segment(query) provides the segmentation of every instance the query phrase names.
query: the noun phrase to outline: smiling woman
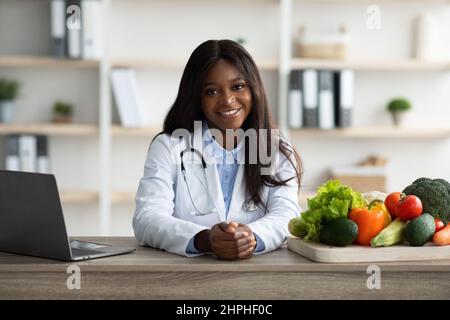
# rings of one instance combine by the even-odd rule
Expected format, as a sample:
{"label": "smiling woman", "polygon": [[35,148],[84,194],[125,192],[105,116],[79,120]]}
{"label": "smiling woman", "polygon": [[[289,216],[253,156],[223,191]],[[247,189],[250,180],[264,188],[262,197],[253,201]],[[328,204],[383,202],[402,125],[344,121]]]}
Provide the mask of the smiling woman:
{"label": "smiling woman", "polygon": [[[209,127],[217,128],[223,131],[227,129],[240,129],[251,110],[252,106],[252,93],[245,80],[238,70],[230,63],[221,58],[209,71],[206,77],[202,97],[202,108],[206,118]],[[234,149],[233,144],[225,148],[228,149]]]}
{"label": "smiling woman", "polygon": [[[150,147],[136,198],[136,209],[133,222],[136,237],[141,244],[155,247],[186,256],[212,253],[219,258],[230,259],[250,258],[253,254],[268,252],[282,245],[288,234],[288,222],[300,212],[297,199],[301,175],[301,164],[298,154],[287,140],[273,133],[274,128],[263,84],[254,60],[242,46],[231,40],[209,40],[198,46],[191,55],[184,70],[176,99],[165,119],[163,132],[154,139]],[[263,158],[265,154],[262,150],[279,155],[277,163],[269,163],[274,172],[266,173],[267,165]],[[241,140],[236,132],[258,132],[258,139],[252,141],[246,134]],[[198,142],[195,127],[195,122],[200,122],[203,134]],[[187,136],[177,136],[180,131],[187,132]],[[197,150],[200,144],[202,152]]]}

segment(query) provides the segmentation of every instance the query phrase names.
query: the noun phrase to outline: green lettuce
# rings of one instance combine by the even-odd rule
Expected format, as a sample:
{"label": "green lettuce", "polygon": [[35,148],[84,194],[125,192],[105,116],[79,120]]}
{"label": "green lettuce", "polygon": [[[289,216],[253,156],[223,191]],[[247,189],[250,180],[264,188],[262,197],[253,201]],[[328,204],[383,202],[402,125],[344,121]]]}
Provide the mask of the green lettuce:
{"label": "green lettuce", "polygon": [[308,199],[308,210],[302,213],[301,216],[305,224],[307,233],[303,239],[306,240],[318,241],[320,232],[326,224],[339,218],[346,218],[351,209],[366,206],[367,204],[360,193],[352,190],[350,187],[343,185],[337,180],[330,180],[318,187],[316,196],[312,198]]}

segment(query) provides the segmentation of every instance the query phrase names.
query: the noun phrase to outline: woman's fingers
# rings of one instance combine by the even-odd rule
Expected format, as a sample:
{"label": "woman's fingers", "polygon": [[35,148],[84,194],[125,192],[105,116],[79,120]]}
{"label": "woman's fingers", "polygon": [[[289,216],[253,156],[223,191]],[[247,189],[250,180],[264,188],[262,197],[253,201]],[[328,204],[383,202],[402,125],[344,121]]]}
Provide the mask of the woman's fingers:
{"label": "woman's fingers", "polygon": [[216,256],[222,259],[231,259],[248,258],[252,255],[256,245],[256,240],[250,228],[244,225],[233,222],[223,222],[214,226],[211,230],[210,238],[211,244],[211,249]]}
{"label": "woman's fingers", "polygon": [[234,232],[235,230],[235,228],[230,224],[226,222],[222,222],[218,224],[219,228],[224,232]]}
{"label": "woman's fingers", "polygon": [[253,255],[255,247],[253,246],[251,247],[245,251],[240,253],[239,253],[238,257],[241,259],[245,259],[249,258]]}
{"label": "woman's fingers", "polygon": [[211,229],[211,237],[212,241],[233,241],[240,238],[249,236],[249,232],[242,230],[235,230],[234,227],[228,227],[228,224],[224,223],[220,223],[216,225]]}
{"label": "woman's fingers", "polygon": [[257,244],[253,237],[242,237],[242,238],[230,240],[224,240],[216,239],[216,241],[213,241],[212,245],[226,249],[240,249],[238,248],[248,245],[249,243],[253,243]]}
{"label": "woman's fingers", "polygon": [[231,246],[227,243],[217,243],[212,245],[213,252],[219,257],[224,258],[232,259],[236,259],[242,256],[247,256],[250,252],[252,253],[257,242],[249,238],[241,240],[245,240],[245,242],[242,242],[242,245],[236,246]]}

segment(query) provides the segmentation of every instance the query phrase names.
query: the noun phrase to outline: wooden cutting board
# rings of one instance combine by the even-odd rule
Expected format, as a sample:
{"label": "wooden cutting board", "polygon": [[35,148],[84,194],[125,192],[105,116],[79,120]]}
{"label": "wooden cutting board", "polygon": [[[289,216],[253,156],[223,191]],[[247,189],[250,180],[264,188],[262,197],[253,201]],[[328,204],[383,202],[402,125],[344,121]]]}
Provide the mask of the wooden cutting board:
{"label": "wooden cutting board", "polygon": [[289,249],[313,261],[327,263],[342,263],[365,262],[407,261],[434,260],[450,259],[450,245],[446,246],[437,246],[430,242],[421,247],[414,247],[407,244],[401,244],[389,247],[377,247],[377,248],[355,245],[351,245],[344,247],[336,247],[319,243],[311,242],[305,242],[299,238],[289,237],[287,243]]}

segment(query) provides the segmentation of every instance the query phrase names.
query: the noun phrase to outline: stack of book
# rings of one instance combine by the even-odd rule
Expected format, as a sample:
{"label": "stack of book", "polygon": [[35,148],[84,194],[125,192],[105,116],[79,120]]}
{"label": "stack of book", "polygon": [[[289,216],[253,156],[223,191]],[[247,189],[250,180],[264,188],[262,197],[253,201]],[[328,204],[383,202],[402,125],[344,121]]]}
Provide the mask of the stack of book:
{"label": "stack of book", "polygon": [[5,170],[46,173],[50,173],[48,151],[48,140],[47,136],[39,135],[30,135],[10,135],[6,137],[5,146]]}
{"label": "stack of book", "polygon": [[52,48],[52,55],[58,57],[67,57],[75,59],[89,59],[97,60],[101,58],[103,52],[102,33],[102,28],[103,24],[102,19],[102,4],[100,0],[51,0],[51,26]]}
{"label": "stack of book", "polygon": [[330,129],[348,127],[352,125],[352,111],[354,103],[354,72],[351,70],[344,70],[338,71],[308,69],[291,71],[288,107],[288,121],[289,127],[293,129],[308,128]]}
{"label": "stack of book", "polygon": [[145,107],[138,84],[136,74],[133,69],[123,68],[119,68],[115,69],[112,69],[111,74],[112,90],[122,126],[130,128],[135,127],[145,127],[150,125],[150,114],[148,108]]}

